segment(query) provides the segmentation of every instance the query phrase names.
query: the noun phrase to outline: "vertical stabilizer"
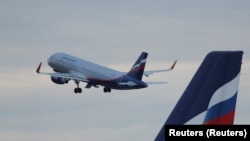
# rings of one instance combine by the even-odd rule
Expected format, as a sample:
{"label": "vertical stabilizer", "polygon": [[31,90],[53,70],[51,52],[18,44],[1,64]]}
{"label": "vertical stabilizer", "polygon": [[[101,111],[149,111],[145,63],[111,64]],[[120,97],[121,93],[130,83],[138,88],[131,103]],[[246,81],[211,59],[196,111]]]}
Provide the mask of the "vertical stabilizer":
{"label": "vertical stabilizer", "polygon": [[155,141],[164,141],[164,126],[172,124],[178,125],[191,124],[233,124],[237,97],[240,74],[242,59],[243,51],[213,51],[208,54],[204,59],[197,71],[193,77],[177,103],[157,136],[156,135]]}
{"label": "vertical stabilizer", "polygon": [[142,80],[143,73],[145,68],[146,62],[146,61],[148,54],[147,52],[142,52],[138,59],[137,60],[128,73],[128,76],[135,78],[135,79]]}

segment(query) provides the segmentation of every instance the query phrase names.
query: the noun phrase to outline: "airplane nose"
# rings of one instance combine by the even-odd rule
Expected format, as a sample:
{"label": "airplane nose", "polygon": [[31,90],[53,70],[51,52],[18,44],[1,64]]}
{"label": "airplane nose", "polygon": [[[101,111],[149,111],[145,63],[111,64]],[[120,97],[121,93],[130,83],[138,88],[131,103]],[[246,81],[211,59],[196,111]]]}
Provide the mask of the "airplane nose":
{"label": "airplane nose", "polygon": [[49,57],[48,62],[48,63],[50,66],[53,65],[54,61],[55,63],[55,55],[53,55]]}

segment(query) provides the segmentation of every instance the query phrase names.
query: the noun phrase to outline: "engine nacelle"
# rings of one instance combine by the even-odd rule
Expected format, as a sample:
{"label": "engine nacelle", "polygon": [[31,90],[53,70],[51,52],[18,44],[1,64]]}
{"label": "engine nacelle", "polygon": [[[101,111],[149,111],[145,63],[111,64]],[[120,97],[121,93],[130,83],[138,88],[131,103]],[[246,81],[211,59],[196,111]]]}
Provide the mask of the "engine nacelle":
{"label": "engine nacelle", "polygon": [[53,82],[57,84],[63,84],[68,83],[68,79],[66,79],[64,78],[51,76],[52,83]]}

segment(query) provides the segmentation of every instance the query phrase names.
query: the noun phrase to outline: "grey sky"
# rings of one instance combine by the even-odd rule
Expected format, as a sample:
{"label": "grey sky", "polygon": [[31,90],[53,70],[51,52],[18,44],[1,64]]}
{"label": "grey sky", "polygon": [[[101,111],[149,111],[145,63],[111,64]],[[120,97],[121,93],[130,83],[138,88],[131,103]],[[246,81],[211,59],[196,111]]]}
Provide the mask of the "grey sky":
{"label": "grey sky", "polygon": [[[244,124],[250,124],[249,101],[250,56],[249,52],[250,38],[250,2],[245,0],[235,1],[228,0],[214,1],[144,1],[140,0],[136,1],[56,1],[2,0],[0,4],[0,49],[1,53],[0,60],[0,87],[1,91],[0,100],[0,139],[7,141],[30,141],[79,140],[95,141],[99,140],[108,141],[124,140],[137,141],[149,141],[153,140],[203,59],[208,52],[215,50],[244,50],[241,80],[240,83],[235,123]],[[72,92],[76,85],[72,82],[67,85],[57,85],[51,82],[49,77],[37,75],[34,71],[41,60],[43,62],[42,71],[51,71],[46,62],[49,56],[56,52],[64,52],[123,71],[129,70],[131,66],[143,50],[149,53],[146,69],[157,69],[169,67],[176,58],[178,62],[174,71],[155,75],[143,80],[150,81],[167,81],[168,85],[157,85],[151,86],[146,89],[131,91],[120,91],[114,90],[108,94],[104,94],[101,88],[83,89],[82,95],[76,95]],[[82,82],[81,87],[86,86]]]}

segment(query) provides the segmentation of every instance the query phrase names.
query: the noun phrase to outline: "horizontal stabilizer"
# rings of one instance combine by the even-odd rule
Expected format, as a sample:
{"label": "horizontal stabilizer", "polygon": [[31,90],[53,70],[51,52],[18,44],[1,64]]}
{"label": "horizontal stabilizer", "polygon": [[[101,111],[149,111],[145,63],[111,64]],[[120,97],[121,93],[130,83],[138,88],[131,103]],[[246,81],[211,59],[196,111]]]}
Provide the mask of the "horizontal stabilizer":
{"label": "horizontal stabilizer", "polygon": [[167,84],[167,82],[161,81],[157,82],[144,82],[147,83],[148,85],[157,84]]}
{"label": "horizontal stabilizer", "polygon": [[129,82],[125,82],[117,83],[120,85],[132,86],[136,86],[137,84],[131,81],[127,81]]}

